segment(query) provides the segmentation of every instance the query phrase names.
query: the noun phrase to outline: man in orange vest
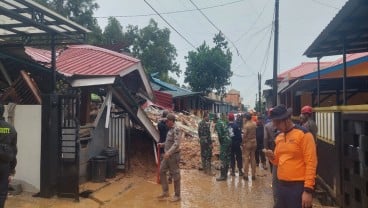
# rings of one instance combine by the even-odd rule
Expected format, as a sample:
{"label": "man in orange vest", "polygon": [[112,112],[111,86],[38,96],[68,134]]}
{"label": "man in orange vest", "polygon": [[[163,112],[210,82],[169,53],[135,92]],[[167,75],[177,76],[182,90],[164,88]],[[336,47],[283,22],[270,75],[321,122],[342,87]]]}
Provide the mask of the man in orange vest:
{"label": "man in orange vest", "polygon": [[304,128],[293,123],[291,119],[291,109],[287,109],[285,105],[280,105],[273,108],[270,114],[273,124],[279,131],[275,141],[276,146],[274,151],[270,150],[265,151],[266,155],[273,164],[277,166],[277,176],[278,180],[276,201],[275,208],[311,208],[315,183],[317,163],[316,145],[312,134]]}

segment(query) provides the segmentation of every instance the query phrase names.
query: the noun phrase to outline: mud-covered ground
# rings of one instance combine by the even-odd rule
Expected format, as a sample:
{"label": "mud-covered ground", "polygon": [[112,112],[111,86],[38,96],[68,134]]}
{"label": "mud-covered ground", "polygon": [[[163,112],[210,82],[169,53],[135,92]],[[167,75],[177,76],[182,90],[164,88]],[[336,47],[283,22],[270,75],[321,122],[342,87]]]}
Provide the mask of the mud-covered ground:
{"label": "mud-covered ground", "polygon": [[[247,208],[263,208],[272,207],[272,200],[271,175],[269,171],[257,166],[256,181],[246,181],[237,175],[228,177],[227,181],[217,182],[216,179],[219,172],[215,170],[216,176],[208,176],[198,169],[200,162],[198,141],[190,137],[183,138],[181,145],[182,154],[181,165],[181,201],[173,203],[168,200],[159,201],[156,197],[161,193],[161,186],[156,183],[157,170],[153,148],[154,143],[143,131],[135,131],[128,151],[129,155],[129,167],[127,171],[118,173],[116,177],[112,179],[108,179],[103,183],[93,183],[89,182],[85,183],[80,186],[80,192],[89,191],[93,192],[86,198],[80,197],[80,202],[76,202],[72,199],[59,198],[55,197],[49,199],[35,198],[29,193],[9,197],[6,204],[5,208],[120,208],[124,207],[135,208],[160,208],[164,207],[177,208],[208,208],[212,207]],[[216,149],[214,152],[214,164],[217,164]],[[170,184],[170,195],[173,195],[173,186]],[[322,207],[316,202],[315,207]]]}

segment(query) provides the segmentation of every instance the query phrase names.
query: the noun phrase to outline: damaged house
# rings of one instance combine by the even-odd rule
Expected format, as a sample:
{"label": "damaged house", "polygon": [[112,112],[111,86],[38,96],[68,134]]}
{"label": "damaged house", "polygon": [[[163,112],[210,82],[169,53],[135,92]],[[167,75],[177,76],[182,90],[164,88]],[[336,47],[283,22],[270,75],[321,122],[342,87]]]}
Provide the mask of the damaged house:
{"label": "damaged house", "polygon": [[[139,60],[110,50],[88,45],[75,45],[83,40],[88,30],[38,4],[31,1],[11,0],[3,2],[0,6],[2,24],[0,28],[0,100],[6,104],[5,116],[8,121],[12,121],[18,132],[18,162],[15,178],[22,182],[26,191],[37,192],[40,197],[50,197],[56,194],[60,196],[71,196],[78,200],[79,194],[79,183],[86,180],[88,175],[87,166],[89,159],[101,154],[108,146],[117,149],[119,168],[127,168],[128,157],[126,153],[129,136],[128,129],[133,125],[139,126],[150,134],[153,139],[158,141],[158,132],[152,123],[140,107],[148,99],[153,101],[153,92]],[[25,45],[41,45],[44,49],[32,47],[25,47]],[[67,42],[72,43],[65,47]]]}

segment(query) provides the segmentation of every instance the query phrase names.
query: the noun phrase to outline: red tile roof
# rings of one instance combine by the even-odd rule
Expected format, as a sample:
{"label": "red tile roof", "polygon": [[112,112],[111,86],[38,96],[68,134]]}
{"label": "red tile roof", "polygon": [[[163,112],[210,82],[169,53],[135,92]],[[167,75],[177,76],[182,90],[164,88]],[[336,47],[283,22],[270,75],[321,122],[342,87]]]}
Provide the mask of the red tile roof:
{"label": "red tile roof", "polygon": [[57,60],[57,66],[58,72],[62,73],[67,76],[80,75],[101,75],[105,76],[116,75],[120,75],[124,70],[128,70],[133,67],[137,68],[137,64],[141,61],[126,55],[102,48],[94,46],[88,45],[73,45],[68,47],[61,52]]}

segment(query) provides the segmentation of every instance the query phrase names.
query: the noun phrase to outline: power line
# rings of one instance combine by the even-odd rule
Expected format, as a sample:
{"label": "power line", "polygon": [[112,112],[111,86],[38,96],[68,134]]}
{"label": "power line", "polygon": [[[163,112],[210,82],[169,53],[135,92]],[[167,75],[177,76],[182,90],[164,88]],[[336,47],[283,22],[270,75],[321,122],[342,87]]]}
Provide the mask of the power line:
{"label": "power line", "polygon": [[241,35],[237,40],[234,41],[237,42],[241,39],[247,34],[249,33],[254,26],[258,21],[263,14],[267,5],[270,1],[271,0],[267,1],[265,5],[263,6],[262,10],[259,14],[256,19],[251,25],[249,28],[249,30],[248,30]]}
{"label": "power line", "polygon": [[333,6],[322,2],[315,0],[311,0],[314,2],[318,4],[322,5],[326,7],[332,8],[338,10],[339,8]]}
{"label": "power line", "polygon": [[265,55],[263,63],[264,63],[264,69],[262,73],[262,77],[263,77],[267,68],[267,66],[269,55],[271,44],[273,33],[274,29],[273,31],[273,26],[271,29],[270,37],[268,43],[268,44]]}
{"label": "power line", "polygon": [[[94,17],[97,18],[108,18],[110,17],[121,18],[140,17],[152,16],[156,16],[162,14],[172,14],[183,13],[197,11],[197,9],[188,9],[184,10],[180,10],[167,12],[157,13],[145,14],[127,15],[109,16]],[[206,7],[201,8],[199,9],[204,10],[221,7],[233,4],[244,1],[246,0],[236,0],[238,1],[234,1],[222,4]]]}
{"label": "power line", "polygon": [[208,22],[222,34],[223,34],[223,35],[233,46],[236,50],[237,54],[241,59],[245,64],[245,61],[241,54],[240,53],[238,49],[232,40],[229,38],[216,26],[200,8],[191,0],[189,0],[202,15],[206,18]]}
{"label": "power line", "polygon": [[197,48],[186,38],[178,31],[160,14],[154,7],[145,0],[144,1],[155,13],[156,11],[157,16],[158,14],[162,20],[166,22],[165,23],[169,25],[179,36],[183,39],[191,46],[195,49]]}

